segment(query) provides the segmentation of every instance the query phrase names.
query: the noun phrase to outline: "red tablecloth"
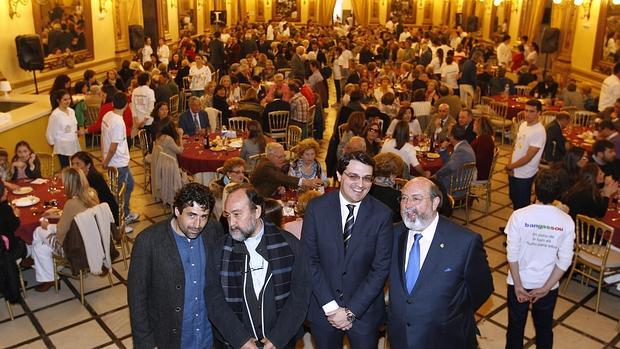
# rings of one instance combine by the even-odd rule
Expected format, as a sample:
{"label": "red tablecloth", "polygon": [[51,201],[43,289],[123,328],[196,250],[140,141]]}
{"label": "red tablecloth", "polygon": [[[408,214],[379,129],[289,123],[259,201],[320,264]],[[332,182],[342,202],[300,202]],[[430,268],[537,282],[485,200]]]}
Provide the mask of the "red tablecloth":
{"label": "red tablecloth", "polygon": [[[240,149],[233,149],[226,151],[215,151],[208,149],[204,149],[203,142],[204,138],[200,136],[197,142],[193,136],[184,140],[184,151],[177,156],[179,167],[191,174],[194,174],[202,172],[215,172],[227,159],[240,156]],[[214,134],[210,134],[210,139],[213,139],[218,135]]]}
{"label": "red tablecloth", "polygon": [[614,228],[614,233],[612,243],[615,246],[620,248],[620,212],[616,209],[612,210],[608,210],[606,214],[603,218],[602,221],[607,224]]}
{"label": "red tablecloth", "polygon": [[20,208],[20,225],[14,234],[28,244],[32,244],[33,235],[34,231],[39,224],[39,220],[44,212],[52,206],[46,206],[46,203],[53,199],[57,201],[57,207],[62,208],[66,200],[63,187],[61,187],[62,183],[60,179],[57,179],[57,185],[58,191],[55,193],[51,193],[47,190],[50,188],[50,181],[39,185],[34,184],[24,181],[18,181],[17,184],[21,186],[28,186],[33,188],[33,192],[22,195],[16,195],[10,192],[9,191],[8,198],[9,202],[17,198],[28,195],[32,195],[40,198],[40,202],[32,206]]}
{"label": "red tablecloth", "polygon": [[571,129],[564,129],[563,133],[567,141],[574,146],[578,146],[584,148],[586,151],[591,152],[593,143],[593,141],[586,142],[583,138],[579,138],[578,136],[583,133],[587,131],[593,131],[592,127],[573,126]]}
{"label": "red tablecloth", "polygon": [[[512,95],[507,98],[501,95],[491,96],[491,98],[498,102],[508,103],[507,119],[511,119],[517,116],[518,112],[519,112],[525,109],[525,102],[520,102],[516,100],[522,98],[529,98],[527,99],[534,98],[530,96],[516,95]],[[543,105],[543,111],[560,111],[560,107],[552,105]]]}
{"label": "red tablecloth", "polygon": [[[433,174],[439,170],[443,165],[443,162],[441,158],[431,159],[422,154],[417,154],[417,158],[419,162],[423,169],[429,171]],[[412,166],[411,168],[410,166],[410,171],[411,175],[416,173]]]}

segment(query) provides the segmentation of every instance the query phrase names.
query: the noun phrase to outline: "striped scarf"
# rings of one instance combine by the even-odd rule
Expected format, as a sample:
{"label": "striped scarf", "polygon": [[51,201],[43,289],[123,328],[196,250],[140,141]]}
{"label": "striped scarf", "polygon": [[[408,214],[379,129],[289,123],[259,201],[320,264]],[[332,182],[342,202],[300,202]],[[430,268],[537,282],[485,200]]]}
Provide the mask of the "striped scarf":
{"label": "striped scarf", "polygon": [[[263,239],[265,239],[267,250],[267,255],[266,259],[270,266],[273,280],[276,308],[276,313],[278,316],[290,293],[293,266],[295,258],[289,245],[284,238],[279,230],[272,223],[265,223]],[[229,235],[226,239],[222,251],[221,262],[220,278],[226,301],[233,310],[242,321],[243,309],[243,299],[244,295],[243,284],[243,277],[245,258],[247,251],[243,242],[239,242],[235,240]]]}

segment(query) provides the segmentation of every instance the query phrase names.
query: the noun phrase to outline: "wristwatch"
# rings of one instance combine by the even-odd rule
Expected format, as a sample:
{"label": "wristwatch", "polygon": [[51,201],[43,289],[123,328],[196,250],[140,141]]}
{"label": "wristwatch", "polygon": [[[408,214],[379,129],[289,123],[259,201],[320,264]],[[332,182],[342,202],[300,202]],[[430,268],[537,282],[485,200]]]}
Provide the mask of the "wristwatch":
{"label": "wristwatch", "polygon": [[347,316],[347,322],[348,320],[351,324],[352,323],[356,320],[356,316],[355,315],[350,309],[346,308],[345,307],[345,311]]}

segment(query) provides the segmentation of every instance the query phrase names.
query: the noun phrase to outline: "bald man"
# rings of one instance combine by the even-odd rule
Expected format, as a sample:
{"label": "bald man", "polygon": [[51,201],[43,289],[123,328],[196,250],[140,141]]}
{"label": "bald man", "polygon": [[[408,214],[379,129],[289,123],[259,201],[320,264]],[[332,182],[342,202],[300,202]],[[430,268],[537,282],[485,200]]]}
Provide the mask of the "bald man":
{"label": "bald man", "polygon": [[408,182],[401,191],[400,208],[403,221],[394,227],[394,240],[389,279],[390,287],[390,316],[388,322],[388,334],[391,347],[420,349],[451,348],[473,349],[477,347],[475,311],[486,301],[493,291],[493,282],[481,236],[440,216],[438,210],[442,201],[442,192],[432,181],[423,177],[416,177]]}
{"label": "bald man", "polygon": [[443,103],[438,106],[438,110],[431,121],[428,125],[426,129],[425,134],[436,141],[442,141],[448,138],[450,128],[456,124],[456,120],[450,115],[450,105]]}

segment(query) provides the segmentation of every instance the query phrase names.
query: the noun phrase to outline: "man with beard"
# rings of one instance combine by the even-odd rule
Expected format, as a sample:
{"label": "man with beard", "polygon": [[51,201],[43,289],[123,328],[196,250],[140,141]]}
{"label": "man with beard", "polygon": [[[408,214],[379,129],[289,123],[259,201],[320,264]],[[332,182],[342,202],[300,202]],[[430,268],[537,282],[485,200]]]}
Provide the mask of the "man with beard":
{"label": "man with beard", "polygon": [[476,349],[476,321],[473,314],[487,299],[493,291],[493,282],[480,235],[472,232],[440,216],[437,211],[441,205],[442,193],[434,183],[424,177],[418,177],[409,181],[401,191],[400,206],[403,222],[395,226],[393,250],[390,269],[390,317],[388,321],[388,331],[390,344],[394,348],[414,348],[418,349],[449,348]]}
{"label": "man with beard", "polygon": [[310,262],[313,295],[308,312],[308,318],[317,347],[321,349],[343,348],[343,338],[346,334],[353,349],[376,349],[378,345],[379,328],[384,322],[385,308],[383,288],[389,269],[392,241],[392,223],[391,210],[375,198],[368,194],[372,185],[374,161],[364,152],[346,153],[338,162],[337,177],[341,184],[339,191],[326,194],[311,201],[306,210],[303,222],[302,237]]}
{"label": "man with beard", "polygon": [[302,326],[308,306],[311,289],[307,260],[300,242],[291,234],[264,220],[264,200],[250,184],[240,184],[231,188],[224,205],[223,215],[228,219],[230,233],[208,248],[207,284],[211,286],[206,290],[207,304],[211,322],[217,330],[215,348],[238,348],[293,349],[298,338],[303,335]]}
{"label": "man with beard", "polygon": [[151,226],[137,237],[134,244],[128,278],[128,300],[134,348],[212,348],[212,330],[209,322],[205,300],[205,271],[207,259],[206,247],[211,235],[215,235],[221,230],[218,221],[208,219],[215,200],[208,188],[198,183],[188,183],[176,193],[173,206],[173,217]]}

